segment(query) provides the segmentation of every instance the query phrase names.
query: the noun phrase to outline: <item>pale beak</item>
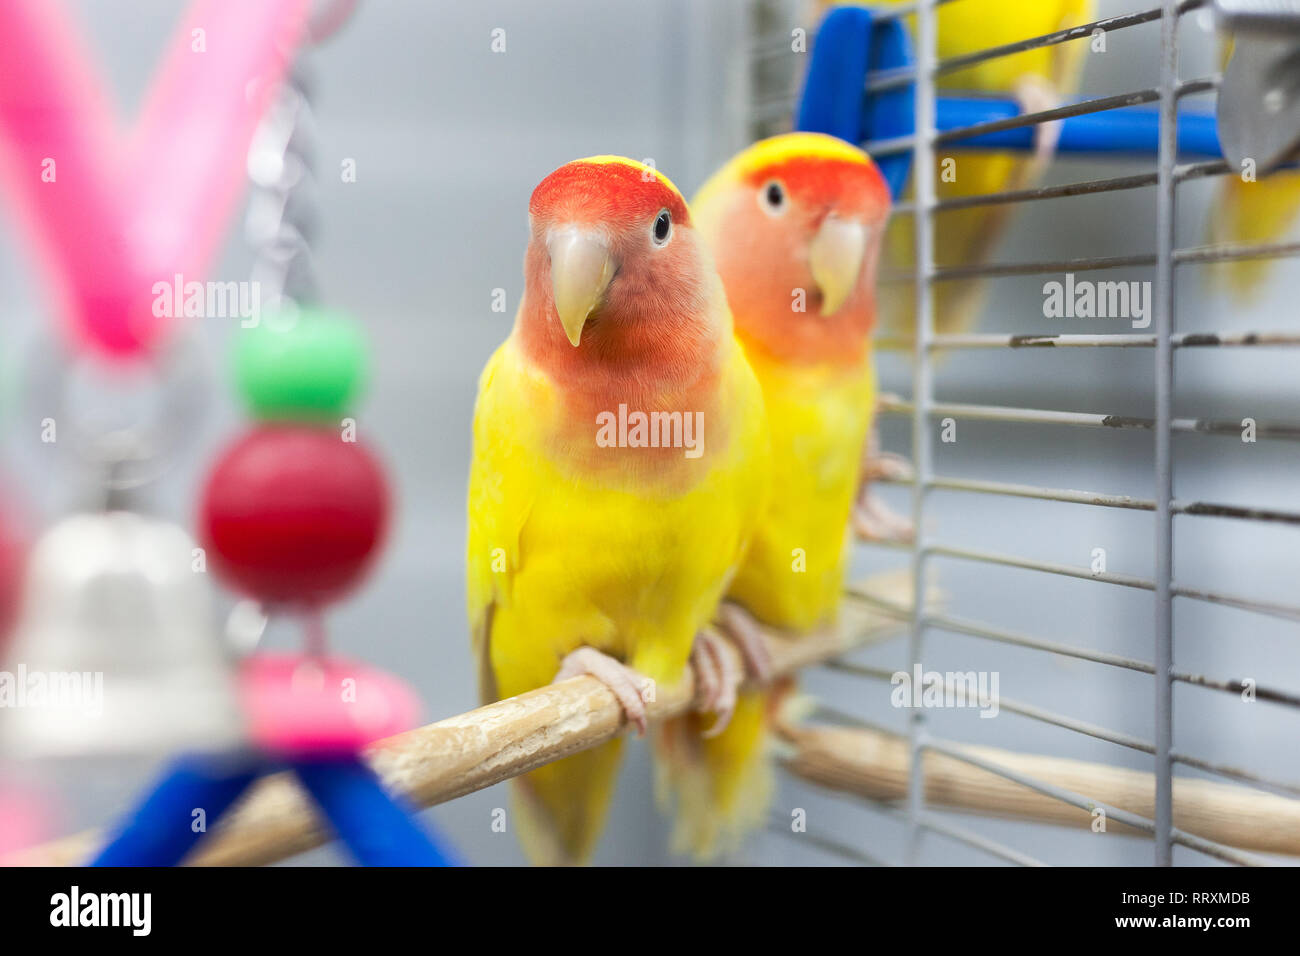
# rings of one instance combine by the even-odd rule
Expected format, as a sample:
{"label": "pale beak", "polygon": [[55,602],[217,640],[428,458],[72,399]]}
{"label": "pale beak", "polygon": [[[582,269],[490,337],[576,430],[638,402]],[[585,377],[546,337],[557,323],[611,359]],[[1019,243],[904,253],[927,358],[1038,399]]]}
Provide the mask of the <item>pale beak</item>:
{"label": "pale beak", "polygon": [[568,339],[574,347],[578,347],[585,322],[590,314],[600,303],[615,271],[615,266],[608,246],[600,240],[573,227],[564,227],[554,231],[548,240],[551,263],[552,293],[558,317]]}
{"label": "pale beak", "polygon": [[856,286],[867,246],[867,227],[861,223],[829,215],[824,220],[809,248],[809,263],[813,277],[822,295],[821,315],[826,316],[834,314],[850,296]]}

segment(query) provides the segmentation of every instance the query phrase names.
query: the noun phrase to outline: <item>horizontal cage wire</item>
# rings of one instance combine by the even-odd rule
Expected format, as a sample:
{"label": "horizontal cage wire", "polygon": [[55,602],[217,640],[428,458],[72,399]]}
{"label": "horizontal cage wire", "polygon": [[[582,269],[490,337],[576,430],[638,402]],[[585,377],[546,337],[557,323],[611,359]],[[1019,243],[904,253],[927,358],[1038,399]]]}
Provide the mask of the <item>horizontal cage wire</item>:
{"label": "horizontal cage wire", "polygon": [[[1174,516],[1223,519],[1219,525],[1300,525],[1300,510],[1174,497],[1174,446],[1176,434],[1242,439],[1242,418],[1175,415],[1174,355],[1296,347],[1300,333],[1290,329],[1183,331],[1176,329],[1175,283],[1183,268],[1292,257],[1300,253],[1297,241],[1177,243],[1174,216],[1179,186],[1236,175],[1226,159],[1179,162],[1174,122],[1180,105],[1194,96],[1218,94],[1222,76],[1179,77],[1180,29],[1184,18],[1209,6],[1204,0],[1174,0],[959,56],[938,60],[938,9],[956,0],[878,7],[877,20],[912,17],[915,63],[869,72],[864,94],[915,86],[915,133],[861,144],[876,158],[911,152],[911,192],[895,204],[894,218],[912,221],[915,267],[880,271],[880,285],[912,288],[915,334],[880,333],[877,348],[912,361],[899,378],[909,381],[911,398],[882,393],[880,416],[911,425],[912,476],[882,479],[910,496],[916,543],[871,542],[867,551],[909,555],[913,580],[912,607],[887,609],[909,620],[906,666],[919,669],[934,633],[1038,653],[1043,661],[1073,660],[1139,676],[1153,733],[1136,734],[1076,717],[1065,711],[998,695],[1000,711],[1135,752],[1153,769],[1142,781],[1154,797],[1142,815],[1010,765],[1019,754],[995,759],[933,733],[921,707],[908,712],[903,782],[885,800],[827,776],[831,790],[850,790],[862,805],[906,832],[897,859],[881,854],[859,828],[850,841],[817,833],[806,844],[847,861],[883,865],[917,862],[924,832],[1019,866],[1045,862],[1023,851],[1023,830],[1004,830],[1013,840],[996,839],[949,818],[928,794],[929,759],[938,755],[1091,815],[1102,809],[1109,821],[1153,839],[1156,864],[1172,863],[1174,845],[1219,862],[1249,866],[1274,860],[1240,850],[1246,844],[1232,834],[1225,843],[1176,826],[1174,821],[1229,797],[1246,799],[1244,814],[1265,800],[1271,812],[1294,812],[1300,782],[1206,758],[1174,746],[1174,685],[1299,709],[1300,694],[1278,673],[1265,682],[1174,666],[1175,608],[1211,605],[1292,623],[1300,620],[1300,605],[1184,582],[1174,577]],[[1159,108],[1159,146],[1153,170],[938,199],[933,184],[940,150],[976,136],[1141,105]],[[1107,36],[1147,24],[1158,31],[1159,75],[1151,86],[1094,96],[996,121],[938,131],[935,122],[936,80],[1020,53]],[[1052,639],[928,606],[923,596],[937,560],[1116,585],[1153,595],[1142,617],[1125,620],[1149,650],[1139,657]],[[942,421],[1011,428],[1072,426],[1110,433],[1149,432],[1154,493],[1138,495],[941,474],[933,469],[934,434]],[[1150,269],[1156,289],[1150,333],[938,332],[934,291],[945,284],[1123,269]],[[1111,571],[937,540],[928,527],[936,492],[976,506],[979,499],[1046,502],[1153,515],[1151,573]],[[935,396],[951,355],[1068,348],[1067,356],[1102,350],[1152,350],[1150,414],[1139,415],[941,400]],[[935,249],[947,213],[1020,207],[1139,190],[1155,192],[1155,216],[1136,225],[1155,251],[1010,261],[935,262]],[[774,11],[782,4],[758,4],[760,33],[751,42],[751,133],[757,137],[787,130],[802,67],[791,53],[790,24]],[[822,663],[822,672],[871,682],[873,696],[897,680],[897,668],[835,659]],[[825,703],[817,711],[838,727],[855,728],[877,740],[899,732]],[[1300,439],[1300,421],[1251,420],[1253,439],[1272,443]],[[768,830],[788,835],[790,821],[777,814]],[[957,801],[958,807],[996,814],[996,808]],[[1205,775],[1207,790],[1198,778],[1175,774],[1175,766]],[[1208,779],[1244,784],[1228,794]],[[1041,807],[1027,818],[1050,819],[1053,811]]]}

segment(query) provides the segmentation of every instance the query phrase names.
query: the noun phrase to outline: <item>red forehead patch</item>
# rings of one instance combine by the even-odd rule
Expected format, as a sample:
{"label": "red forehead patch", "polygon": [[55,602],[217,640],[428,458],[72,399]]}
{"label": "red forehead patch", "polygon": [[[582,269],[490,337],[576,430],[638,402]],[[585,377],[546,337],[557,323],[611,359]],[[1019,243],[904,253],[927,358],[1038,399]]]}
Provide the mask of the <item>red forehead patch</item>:
{"label": "red forehead patch", "polygon": [[808,204],[827,204],[835,202],[861,208],[888,207],[890,203],[888,187],[874,164],[816,155],[803,155],[786,158],[754,169],[746,177],[754,188],[771,179],[780,180],[794,197]]}
{"label": "red forehead patch", "polygon": [[532,215],[586,216],[595,219],[635,221],[651,217],[661,209],[668,209],[675,223],[690,226],[689,212],[682,196],[665,178],[649,167],[633,161],[614,158],[596,160],[580,160],[568,163],[547,176],[533,191],[529,206]]}

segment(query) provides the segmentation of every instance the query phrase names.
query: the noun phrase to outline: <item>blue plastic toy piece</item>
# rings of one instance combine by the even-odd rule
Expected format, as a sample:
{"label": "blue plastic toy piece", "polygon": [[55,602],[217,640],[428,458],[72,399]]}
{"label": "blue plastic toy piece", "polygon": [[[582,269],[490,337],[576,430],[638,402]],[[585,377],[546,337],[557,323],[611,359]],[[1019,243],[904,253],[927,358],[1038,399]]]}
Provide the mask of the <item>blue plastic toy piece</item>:
{"label": "blue plastic toy piece", "polygon": [[[98,867],[134,866],[176,866],[206,833],[208,821],[214,823],[263,770],[259,760],[189,756],[176,760],[160,782],[132,814],[91,865]],[[203,818],[196,817],[195,811],[202,811]]]}
{"label": "blue plastic toy piece", "polygon": [[403,866],[436,867],[458,866],[462,863],[416,823],[409,810],[387,794],[371,770],[355,757],[300,762],[294,763],[294,771],[320,807],[342,841],[362,866]]}
{"label": "blue plastic toy piece", "polygon": [[[256,778],[276,768],[254,754],[226,756],[189,756],[177,760],[100,853],[91,866],[174,866],[180,864],[208,829]],[[353,755],[329,759],[296,759],[288,765],[306,787],[343,843],[363,866],[461,866],[463,862],[416,823],[411,810],[389,795],[370,769]],[[204,811],[204,826],[197,826],[196,809]]]}
{"label": "blue plastic toy piece", "polygon": [[[871,140],[912,134],[915,93],[911,84],[868,95],[865,91],[867,76],[872,71],[911,63],[909,40],[903,24],[895,18],[877,22],[871,10],[860,7],[836,7],[828,13],[819,29],[794,127],[800,131],[823,132],[856,144]],[[877,163],[895,199],[902,192],[912,163],[909,153],[879,156]]]}
{"label": "blue plastic toy piece", "polygon": [[827,133],[855,144],[865,140],[863,101],[866,78],[872,67],[871,52],[873,28],[873,14],[869,9],[857,7],[836,7],[826,15],[818,32],[813,56],[809,65],[795,129]]}
{"label": "blue plastic toy piece", "polygon": [[[866,120],[862,142],[872,139],[881,140],[912,135],[914,127],[915,105],[914,85],[909,84],[869,94],[863,107]],[[872,47],[872,62],[879,71],[909,65],[912,60],[910,42],[906,28],[899,19],[881,22],[873,32]],[[910,153],[905,152],[878,156],[877,164],[895,198],[902,193],[912,165]]]}

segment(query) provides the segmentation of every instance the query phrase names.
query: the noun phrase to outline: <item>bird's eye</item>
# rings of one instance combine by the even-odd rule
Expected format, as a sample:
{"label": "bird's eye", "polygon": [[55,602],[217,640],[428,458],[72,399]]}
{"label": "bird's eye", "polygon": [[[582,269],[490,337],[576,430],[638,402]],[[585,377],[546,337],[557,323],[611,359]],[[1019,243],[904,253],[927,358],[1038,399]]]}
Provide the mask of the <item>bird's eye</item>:
{"label": "bird's eye", "polygon": [[653,224],[652,231],[652,235],[655,245],[662,246],[666,244],[671,236],[672,228],[671,213],[665,209],[660,211]]}
{"label": "bird's eye", "polygon": [[760,205],[768,214],[777,215],[783,212],[786,206],[786,196],[784,187],[779,181],[773,180],[765,184],[760,191],[759,196]]}

